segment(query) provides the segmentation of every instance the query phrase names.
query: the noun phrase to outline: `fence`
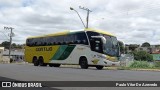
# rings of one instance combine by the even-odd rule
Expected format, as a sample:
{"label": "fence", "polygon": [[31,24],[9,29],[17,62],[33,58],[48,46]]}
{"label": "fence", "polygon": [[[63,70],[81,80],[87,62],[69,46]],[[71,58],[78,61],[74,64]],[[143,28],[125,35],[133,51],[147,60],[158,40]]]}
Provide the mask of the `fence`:
{"label": "fence", "polygon": [[120,58],[120,66],[129,66],[134,60],[134,55],[130,54],[122,54]]}

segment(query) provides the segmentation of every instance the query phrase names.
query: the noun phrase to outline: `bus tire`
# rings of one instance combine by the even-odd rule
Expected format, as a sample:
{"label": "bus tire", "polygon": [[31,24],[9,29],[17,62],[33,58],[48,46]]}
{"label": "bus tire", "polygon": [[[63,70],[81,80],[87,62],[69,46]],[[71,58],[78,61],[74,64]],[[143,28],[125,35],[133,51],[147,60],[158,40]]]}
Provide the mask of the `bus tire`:
{"label": "bus tire", "polygon": [[46,62],[45,64],[44,61],[43,57],[39,57],[39,61],[38,59],[39,63],[39,65],[42,66],[47,66]]}
{"label": "bus tire", "polygon": [[102,70],[104,66],[97,66],[95,67],[99,70]]}
{"label": "bus tire", "polygon": [[43,66],[47,66],[49,64],[45,63],[44,62]]}
{"label": "bus tire", "polygon": [[49,63],[48,65],[51,67],[53,67],[53,64]]}
{"label": "bus tire", "polygon": [[53,64],[53,67],[60,67],[61,64]]}
{"label": "bus tire", "polygon": [[86,58],[85,57],[81,57],[79,63],[82,69],[88,69],[88,63]]}
{"label": "bus tire", "polygon": [[33,57],[33,62],[34,66],[38,66],[39,64],[37,57]]}

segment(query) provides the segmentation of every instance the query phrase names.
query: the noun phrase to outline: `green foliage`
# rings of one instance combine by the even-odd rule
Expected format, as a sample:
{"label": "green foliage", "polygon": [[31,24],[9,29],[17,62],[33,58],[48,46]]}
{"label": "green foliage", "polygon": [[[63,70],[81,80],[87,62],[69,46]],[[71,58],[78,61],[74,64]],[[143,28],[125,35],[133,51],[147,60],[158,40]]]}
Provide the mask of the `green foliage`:
{"label": "green foliage", "polygon": [[160,66],[160,62],[156,62],[152,64],[148,63],[150,62],[144,61],[135,61],[132,63],[131,64],[128,68],[142,68],[153,69],[157,69],[158,68],[159,70]]}
{"label": "green foliage", "polygon": [[123,66],[122,67],[118,67],[117,70],[130,70],[132,68]]}
{"label": "green foliage", "polygon": [[136,52],[138,51],[133,51],[132,54],[134,55],[134,59],[138,61],[153,61],[153,56],[151,55],[145,51],[140,51]]}
{"label": "green foliage", "polygon": [[6,41],[5,41],[1,43],[1,46],[6,47],[4,48],[9,49],[10,42]]}
{"label": "green foliage", "polygon": [[[11,48],[14,49],[21,49],[26,45],[24,44],[20,44],[12,43]],[[1,43],[0,46],[5,47],[5,49],[9,49],[10,43],[11,42],[5,41]]]}
{"label": "green foliage", "polygon": [[151,66],[148,62],[144,61],[135,61],[128,67],[133,68],[152,68],[154,66]]}
{"label": "green foliage", "polygon": [[146,42],[145,42],[140,46],[143,47],[150,47],[150,43]]}
{"label": "green foliage", "polygon": [[129,50],[133,51],[141,45],[135,44],[130,44],[128,48],[129,48]]}
{"label": "green foliage", "polygon": [[160,62],[155,62],[154,66],[159,68],[160,66]]}

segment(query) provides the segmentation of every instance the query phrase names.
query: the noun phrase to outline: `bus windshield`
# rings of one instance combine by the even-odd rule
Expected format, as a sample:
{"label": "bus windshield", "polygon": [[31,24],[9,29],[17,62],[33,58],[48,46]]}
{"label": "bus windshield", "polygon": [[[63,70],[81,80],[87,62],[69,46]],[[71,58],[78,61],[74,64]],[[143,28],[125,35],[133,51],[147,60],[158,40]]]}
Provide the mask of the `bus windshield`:
{"label": "bus windshield", "polygon": [[[119,48],[118,41],[116,37],[104,34],[102,34],[95,32],[88,31],[87,34],[89,38],[91,46],[91,50],[94,51],[102,53],[107,55],[114,56],[119,56],[120,52],[119,54]],[[103,36],[106,40],[105,44],[104,42],[102,46],[101,44],[99,47],[100,50],[96,50],[93,48],[97,47],[95,45],[96,45],[94,42],[94,45],[92,40],[93,38],[90,37],[93,36]]]}
{"label": "bus windshield", "polygon": [[112,36],[102,35],[106,38],[106,42],[107,43],[103,44],[103,50],[104,54],[107,54],[113,56],[118,56],[119,54],[119,47],[117,38]]}

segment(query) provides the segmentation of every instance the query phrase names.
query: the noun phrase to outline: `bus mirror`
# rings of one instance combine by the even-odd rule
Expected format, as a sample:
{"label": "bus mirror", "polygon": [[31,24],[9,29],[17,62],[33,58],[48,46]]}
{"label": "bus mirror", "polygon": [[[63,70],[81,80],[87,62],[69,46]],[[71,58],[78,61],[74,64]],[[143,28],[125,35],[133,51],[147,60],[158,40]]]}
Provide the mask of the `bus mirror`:
{"label": "bus mirror", "polygon": [[102,36],[91,36],[91,38],[100,38],[102,40],[103,44],[106,44],[106,38]]}
{"label": "bus mirror", "polygon": [[121,57],[122,52],[121,54],[120,50],[120,47],[118,43],[118,55],[116,56]]}

